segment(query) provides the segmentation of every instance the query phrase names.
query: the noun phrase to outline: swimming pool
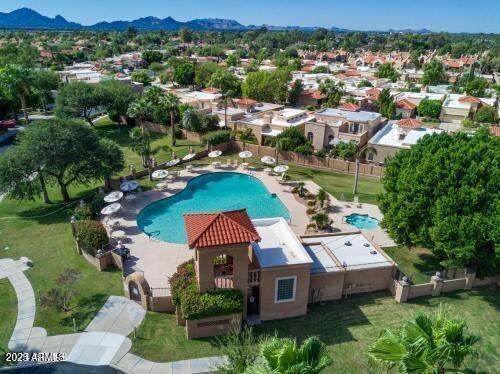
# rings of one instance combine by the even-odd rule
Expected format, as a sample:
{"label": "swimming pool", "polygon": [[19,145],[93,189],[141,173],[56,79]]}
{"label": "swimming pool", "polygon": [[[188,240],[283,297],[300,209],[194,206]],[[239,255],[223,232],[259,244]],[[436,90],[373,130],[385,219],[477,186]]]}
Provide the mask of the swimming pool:
{"label": "swimming pool", "polygon": [[359,229],[369,230],[373,230],[374,229],[379,228],[379,222],[377,219],[370,216],[366,214],[360,214],[354,213],[344,217],[345,218],[345,222],[349,224],[354,226]]}
{"label": "swimming pool", "polygon": [[137,218],[138,227],[145,233],[163,241],[183,244],[187,242],[183,218],[183,214],[199,212],[218,212],[246,208],[249,215],[252,219],[278,217],[289,218],[289,212],[279,198],[275,195],[271,194],[260,180],[252,176],[244,174],[231,172],[219,172],[201,175],[190,180],[184,190],[177,194],[153,203],[145,207],[139,214]]}

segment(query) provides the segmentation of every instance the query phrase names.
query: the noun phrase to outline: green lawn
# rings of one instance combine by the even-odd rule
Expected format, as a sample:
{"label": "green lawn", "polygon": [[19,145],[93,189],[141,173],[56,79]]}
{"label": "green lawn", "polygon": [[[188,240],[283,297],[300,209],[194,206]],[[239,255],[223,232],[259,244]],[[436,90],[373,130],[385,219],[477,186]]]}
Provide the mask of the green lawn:
{"label": "green lawn", "polygon": [[[254,329],[258,336],[277,334],[281,336],[295,336],[300,340],[312,335],[317,335],[327,344],[334,363],[326,372],[331,373],[361,373],[372,372],[366,354],[367,348],[376,338],[383,328],[397,328],[417,311],[434,312],[441,303],[448,307],[451,313],[467,320],[472,333],[481,335],[482,339],[478,346],[480,353],[479,359],[472,366],[492,373],[497,361],[497,348],[500,343],[500,319],[498,313],[500,306],[500,294],[495,290],[483,288],[470,291],[448,294],[442,297],[417,299],[405,304],[397,304],[391,295],[385,292],[380,292],[354,296],[348,299],[318,304],[311,307],[307,315],[295,318],[265,322]],[[189,341],[185,338],[184,328],[176,325],[174,314],[148,313],[145,320],[137,332],[137,338],[133,340],[132,352],[148,359],[159,361],[169,361],[220,354],[215,339],[205,339]]]}
{"label": "green lawn", "polygon": [[432,254],[430,250],[423,248],[410,248],[402,246],[395,246],[397,247],[384,248],[384,251],[398,264],[400,269],[406,275],[416,284],[427,283],[430,281],[430,277],[443,268],[440,264],[440,260]]}

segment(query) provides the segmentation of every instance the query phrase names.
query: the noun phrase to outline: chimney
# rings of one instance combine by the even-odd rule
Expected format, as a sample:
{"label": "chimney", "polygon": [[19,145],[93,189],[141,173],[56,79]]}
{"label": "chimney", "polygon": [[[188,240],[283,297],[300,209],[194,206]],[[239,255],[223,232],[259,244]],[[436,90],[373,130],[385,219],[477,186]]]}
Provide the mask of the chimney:
{"label": "chimney", "polygon": [[263,115],[263,124],[264,124],[268,125],[271,124],[273,116],[272,113],[267,113]]}

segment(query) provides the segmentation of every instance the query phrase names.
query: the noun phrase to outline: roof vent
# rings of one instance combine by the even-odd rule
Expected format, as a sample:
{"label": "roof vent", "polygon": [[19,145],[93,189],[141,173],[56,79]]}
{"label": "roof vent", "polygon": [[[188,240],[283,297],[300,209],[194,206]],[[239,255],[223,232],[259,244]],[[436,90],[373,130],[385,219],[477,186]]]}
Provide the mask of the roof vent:
{"label": "roof vent", "polygon": [[366,247],[370,247],[370,244],[366,242],[366,243],[363,244],[365,248]]}
{"label": "roof vent", "polygon": [[373,250],[369,252],[373,255],[376,255],[378,252],[375,250]]}
{"label": "roof vent", "polygon": [[346,241],[344,244],[346,245],[344,246],[352,246],[352,245],[350,241]]}

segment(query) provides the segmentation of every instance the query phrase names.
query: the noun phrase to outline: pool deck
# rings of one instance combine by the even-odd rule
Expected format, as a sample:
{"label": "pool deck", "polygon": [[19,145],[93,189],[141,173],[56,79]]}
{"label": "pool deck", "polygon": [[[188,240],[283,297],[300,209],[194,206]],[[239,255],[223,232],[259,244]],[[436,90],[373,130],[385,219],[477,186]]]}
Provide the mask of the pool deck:
{"label": "pool deck", "polygon": [[[270,176],[265,171],[254,170],[250,172],[246,170],[230,168],[224,168],[217,169],[209,166],[201,168],[195,168],[190,172],[183,170],[180,175],[175,181],[168,184],[168,191],[164,192],[152,190],[137,194],[137,198],[133,202],[122,201],[123,208],[119,216],[121,223],[119,230],[124,231],[125,235],[124,245],[130,250],[131,258],[126,262],[125,273],[129,274],[135,271],[143,272],[144,276],[153,290],[157,289],[164,294],[169,295],[169,285],[168,280],[176,271],[179,264],[193,258],[193,251],[187,248],[187,244],[181,244],[165,242],[150,238],[137,226],[136,217],[144,207],[158,200],[171,196],[180,192],[185,188],[189,180],[203,174],[215,172],[239,172],[252,175],[262,181],[270,193],[276,193],[288,210],[291,218],[290,227],[297,236],[304,235],[306,227],[309,221],[306,211],[306,207],[295,199],[290,185],[280,185],[277,176]],[[343,216],[353,213],[367,214],[380,220],[383,216],[377,206],[368,204],[362,204],[362,208],[358,208],[351,204],[339,201],[330,195],[332,206],[331,217],[334,221],[333,227],[342,232],[352,232],[358,230],[354,227],[342,222]],[[393,246],[393,242],[382,229],[364,231],[377,244],[381,246]],[[313,182],[307,181],[305,187],[315,194],[320,187]]]}

